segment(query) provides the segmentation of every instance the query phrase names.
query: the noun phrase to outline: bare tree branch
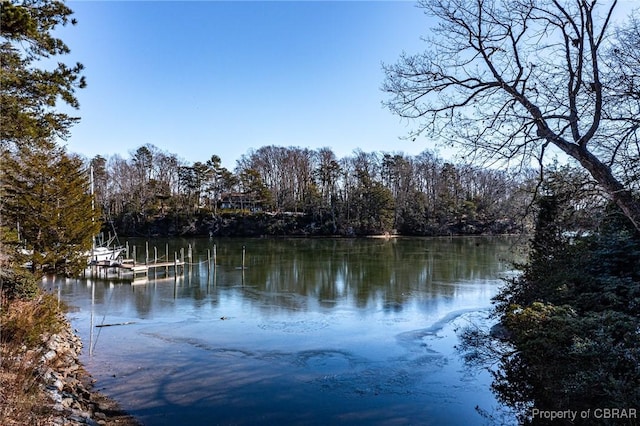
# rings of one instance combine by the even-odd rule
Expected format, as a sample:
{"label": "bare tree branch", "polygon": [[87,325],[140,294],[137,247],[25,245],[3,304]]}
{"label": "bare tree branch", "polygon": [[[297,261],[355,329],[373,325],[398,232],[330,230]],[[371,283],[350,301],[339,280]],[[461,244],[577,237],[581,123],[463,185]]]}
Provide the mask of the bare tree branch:
{"label": "bare tree branch", "polygon": [[640,204],[631,190],[639,186],[628,178],[636,175],[633,160],[639,158],[637,146],[640,111],[640,54],[640,26],[636,18],[631,18],[626,27],[617,31],[609,26],[617,1],[601,6],[598,1],[569,0],[500,0],[421,0],[418,5],[440,20],[427,41],[427,51],[416,55],[403,54],[397,64],[382,66],[387,76],[382,88],[391,97],[384,103],[391,111],[417,124],[410,137],[423,135],[440,142],[456,144],[478,157],[511,161],[538,158],[541,162],[550,143],[583,166],[640,230]]}

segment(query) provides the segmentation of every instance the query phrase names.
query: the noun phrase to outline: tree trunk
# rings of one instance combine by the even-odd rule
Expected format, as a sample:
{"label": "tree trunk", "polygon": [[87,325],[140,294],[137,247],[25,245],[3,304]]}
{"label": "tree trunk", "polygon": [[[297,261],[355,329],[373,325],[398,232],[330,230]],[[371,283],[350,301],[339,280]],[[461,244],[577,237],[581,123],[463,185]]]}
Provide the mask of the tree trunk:
{"label": "tree trunk", "polygon": [[613,175],[610,168],[603,163],[590,152],[584,148],[578,147],[567,154],[577,159],[580,163],[603,188],[611,198],[614,203],[618,206],[639,232],[640,230],[640,201],[633,196],[631,190],[625,188]]}

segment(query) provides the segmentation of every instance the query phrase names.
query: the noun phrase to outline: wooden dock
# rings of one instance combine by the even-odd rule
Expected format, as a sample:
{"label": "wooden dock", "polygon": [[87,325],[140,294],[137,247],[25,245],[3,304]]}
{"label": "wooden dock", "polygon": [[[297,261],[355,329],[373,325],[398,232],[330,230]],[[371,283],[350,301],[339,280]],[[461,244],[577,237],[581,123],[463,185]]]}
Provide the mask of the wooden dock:
{"label": "wooden dock", "polygon": [[[180,255],[175,251],[172,261],[169,255],[169,245],[165,243],[165,255],[159,257],[157,247],[153,247],[152,254],[148,242],[144,245],[144,261],[135,261],[140,258],[137,254],[137,245],[132,245],[132,255],[130,259],[130,246],[126,241],[126,258],[117,260],[119,262],[107,261],[94,263],[90,265],[87,271],[94,277],[107,277],[117,275],[118,278],[130,279],[137,281],[164,279],[172,277],[176,280],[180,277],[184,277],[187,266],[191,270],[194,265],[206,264],[208,277],[215,268],[217,255],[215,243],[212,250],[207,249],[207,259],[193,264],[193,251],[190,243],[186,252],[184,248],[180,249]],[[242,259],[243,269],[245,261],[245,249],[243,245]]]}
{"label": "wooden dock", "polygon": [[133,275],[133,280],[142,276],[148,276],[152,274],[156,274],[160,271],[164,271],[163,276],[168,277],[172,271],[174,276],[183,275],[185,268],[185,262],[181,260],[168,261],[157,261],[145,263],[137,263],[132,260],[134,259],[126,259],[119,263],[103,262],[96,263],[91,267],[96,267],[98,276],[100,275],[100,271],[102,270],[106,276],[109,270],[117,271],[118,276],[125,275]]}

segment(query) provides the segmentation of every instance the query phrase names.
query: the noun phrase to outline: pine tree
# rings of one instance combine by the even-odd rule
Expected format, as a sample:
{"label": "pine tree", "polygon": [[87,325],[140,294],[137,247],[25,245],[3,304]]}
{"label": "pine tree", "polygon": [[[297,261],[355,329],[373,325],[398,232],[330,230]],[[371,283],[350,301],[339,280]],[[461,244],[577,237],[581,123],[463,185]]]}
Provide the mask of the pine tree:
{"label": "pine tree", "polygon": [[10,255],[19,237],[26,238],[34,254],[29,256],[34,268],[39,269],[44,265],[53,270],[76,271],[82,262],[76,257],[92,242],[89,237],[99,225],[92,217],[90,197],[87,193],[87,179],[82,173],[81,160],[68,156],[54,141],[68,136],[70,127],[79,119],[60,112],[57,108],[61,102],[77,109],[79,105],[74,91],[85,86],[82,64],[68,65],[54,59],[71,51],[61,39],[54,37],[54,31],[61,26],[75,25],[75,20],[71,19],[72,11],[60,0],[0,0],[0,134],[0,228],[0,256]]}
{"label": "pine tree", "polygon": [[4,218],[5,224],[16,224],[20,229],[27,253],[25,261],[31,262],[33,270],[72,273],[78,273],[86,264],[86,252],[92,248],[93,236],[99,232],[100,226],[97,213],[92,208],[92,196],[89,192],[89,178],[80,159],[66,153],[64,149],[51,142],[42,142],[19,147],[13,155],[6,152],[3,159],[4,169],[2,176]]}
{"label": "pine tree", "polygon": [[69,53],[69,49],[62,40],[53,37],[52,33],[59,25],[75,24],[75,20],[68,19],[73,12],[60,1],[50,0],[32,0],[23,2],[2,0],[0,4],[0,103],[2,110],[2,119],[0,123],[0,141],[3,148],[58,137],[66,137],[70,128],[78,119],[56,111],[55,108],[59,100],[77,109],[79,105],[75,95],[75,89],[85,87],[85,78],[80,75],[83,69],[82,63],[68,66],[60,62],[52,69],[45,69],[40,60]]}

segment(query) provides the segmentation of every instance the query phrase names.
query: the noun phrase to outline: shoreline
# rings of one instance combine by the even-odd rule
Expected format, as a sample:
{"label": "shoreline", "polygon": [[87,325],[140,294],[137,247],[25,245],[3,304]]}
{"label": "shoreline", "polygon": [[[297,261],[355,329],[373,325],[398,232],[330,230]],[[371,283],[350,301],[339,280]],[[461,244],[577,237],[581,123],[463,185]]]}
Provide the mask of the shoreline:
{"label": "shoreline", "polygon": [[121,409],[118,402],[97,391],[94,386],[96,382],[81,362],[79,358],[83,345],[80,337],[75,334],[65,316],[65,328],[61,333],[51,336],[45,344],[49,351],[43,355],[43,359],[49,358],[54,362],[48,366],[45,364],[45,372],[42,376],[45,381],[45,389],[52,404],[51,408],[55,418],[63,419],[63,425],[83,425],[88,424],[110,426],[143,426],[135,418]]}
{"label": "shoreline", "polygon": [[[63,329],[58,333],[50,335],[43,335],[39,347],[21,355],[19,357],[33,359],[32,369],[37,391],[34,397],[38,409],[30,415],[30,423],[36,425],[52,425],[75,426],[85,425],[100,426],[142,426],[142,423],[123,410],[116,401],[97,391],[94,386],[96,382],[80,361],[79,356],[83,346],[80,337],[75,334],[64,313],[58,313],[64,322]],[[26,419],[10,418],[5,420],[7,425],[20,425]],[[4,367],[0,373],[9,381],[12,372]]]}

